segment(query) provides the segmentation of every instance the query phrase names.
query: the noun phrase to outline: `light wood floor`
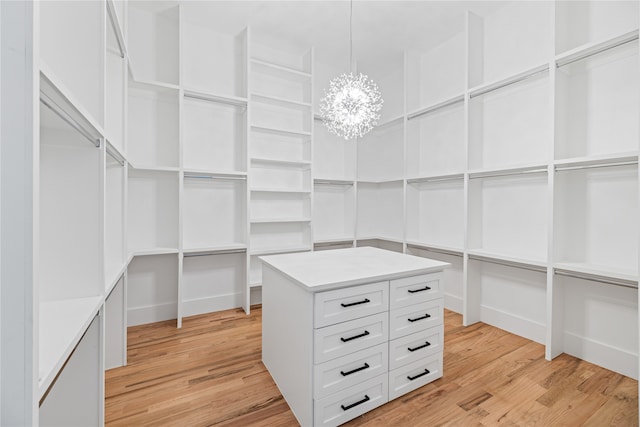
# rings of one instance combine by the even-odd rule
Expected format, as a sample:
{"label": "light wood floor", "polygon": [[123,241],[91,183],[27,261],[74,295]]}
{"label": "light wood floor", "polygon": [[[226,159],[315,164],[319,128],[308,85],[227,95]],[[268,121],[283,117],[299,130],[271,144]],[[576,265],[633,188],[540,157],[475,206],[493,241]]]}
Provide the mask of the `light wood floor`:
{"label": "light wood floor", "polygon": [[[562,355],[550,362],[544,360],[544,346],[484,324],[476,324],[463,329],[460,315],[445,310],[444,377],[350,422],[349,426],[608,426],[638,426],[638,382],[567,355]],[[106,423],[110,426],[172,425],[177,426],[235,425],[240,426],[290,426],[298,424],[261,361],[261,310],[256,306],[248,317],[240,309],[193,317],[184,320],[182,329],[176,329],[174,321],[165,322],[129,328],[128,366],[106,372]]]}

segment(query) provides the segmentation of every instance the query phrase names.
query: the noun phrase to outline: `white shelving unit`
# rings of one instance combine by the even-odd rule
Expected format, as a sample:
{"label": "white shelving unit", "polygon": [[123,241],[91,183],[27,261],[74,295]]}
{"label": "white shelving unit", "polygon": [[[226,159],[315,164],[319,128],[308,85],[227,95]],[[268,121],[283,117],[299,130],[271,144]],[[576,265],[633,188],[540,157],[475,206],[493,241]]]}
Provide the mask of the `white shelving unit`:
{"label": "white shelving unit", "polygon": [[[20,150],[3,140],[3,174],[21,164],[16,182],[33,201],[32,207],[3,191],[3,210],[14,209],[25,222],[28,262],[17,276],[25,285],[23,299],[35,298],[34,308],[14,309],[27,321],[12,339],[23,339],[22,345],[1,350],[25,365],[2,379],[15,385],[17,405],[31,406],[15,424],[102,424],[103,369],[126,364],[126,326],[175,319],[206,312],[259,303],[262,272],[258,255],[370,245],[445,261],[453,265],[445,274],[445,307],[464,314],[464,324],[485,321],[545,344],[547,359],[566,352],[637,379],[638,375],[639,151],[640,84],[638,34],[640,11],[637,2],[509,2],[483,17],[469,12],[443,37],[380,67],[356,64],[379,85],[385,101],[380,125],[358,142],[332,137],[314,117],[320,91],[331,77],[349,69],[349,64],[315,64],[314,50],[269,40],[247,29],[231,34],[210,27],[192,3],[107,1],[14,3],[15,17],[3,6],[3,23],[24,21],[24,56],[15,79],[37,76],[32,85],[15,85],[2,99],[16,99],[16,114],[28,114],[28,102],[42,102],[25,121],[34,123]],[[3,229],[3,237],[15,248],[17,229]],[[39,56],[29,69],[29,37]]]}
{"label": "white shelving unit", "polygon": [[313,50],[299,51],[282,46],[276,49],[266,44],[259,43],[256,37],[250,39],[249,70],[248,74],[249,122],[248,160],[249,164],[249,243],[245,310],[249,313],[249,305],[261,301],[259,293],[262,278],[260,255],[311,250],[313,246],[312,230],[313,194],[312,156],[313,152],[313,119],[312,104],[313,82]]}

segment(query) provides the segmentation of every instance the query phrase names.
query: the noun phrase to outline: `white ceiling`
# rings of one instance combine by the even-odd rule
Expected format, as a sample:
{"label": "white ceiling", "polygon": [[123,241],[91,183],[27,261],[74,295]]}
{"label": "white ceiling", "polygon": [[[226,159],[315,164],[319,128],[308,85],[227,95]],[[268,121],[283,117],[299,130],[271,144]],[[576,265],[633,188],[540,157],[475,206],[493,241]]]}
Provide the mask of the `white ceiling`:
{"label": "white ceiling", "polygon": [[[349,1],[308,0],[252,1],[210,1],[182,0],[183,9],[192,19],[217,28],[224,33],[237,34],[250,24],[253,36],[270,38],[277,42],[285,41],[303,49],[314,46],[316,50],[316,57],[326,61],[348,64],[349,54]],[[353,5],[353,57],[363,66],[384,67],[392,62],[398,64],[405,49],[427,49],[440,43],[464,28],[464,14],[467,9],[479,15],[486,15],[502,5],[501,1],[446,1],[354,0]],[[173,2],[146,1],[146,7],[163,8],[177,3]]]}

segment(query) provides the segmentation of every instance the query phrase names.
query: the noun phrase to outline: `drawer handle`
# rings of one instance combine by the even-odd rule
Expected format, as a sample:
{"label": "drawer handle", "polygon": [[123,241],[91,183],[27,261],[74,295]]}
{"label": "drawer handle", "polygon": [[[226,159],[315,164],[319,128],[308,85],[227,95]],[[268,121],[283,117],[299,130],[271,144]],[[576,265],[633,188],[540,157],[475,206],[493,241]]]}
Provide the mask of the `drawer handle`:
{"label": "drawer handle", "polygon": [[408,348],[408,351],[413,352],[420,349],[427,347],[431,345],[427,340],[424,344],[417,347],[412,348]]}
{"label": "drawer handle", "polygon": [[427,369],[425,369],[424,372],[423,372],[412,377],[413,376],[407,376],[407,380],[408,378],[411,382],[412,381],[430,373],[431,372]]}
{"label": "drawer handle", "polygon": [[342,337],[340,338],[342,342],[346,342],[359,338],[366,336],[370,334],[366,329],[364,332],[364,333],[347,338]]}
{"label": "drawer handle", "polygon": [[407,319],[410,322],[415,322],[417,321],[426,319],[432,317],[428,313],[424,315],[424,316],[412,319],[411,318]]}
{"label": "drawer handle", "polygon": [[411,293],[416,293],[430,290],[432,289],[428,286],[426,286],[423,288],[414,290],[408,289],[408,292]]}
{"label": "drawer handle", "polygon": [[341,405],[341,408],[345,411],[364,403],[370,400],[369,396],[367,395],[365,395],[363,399],[359,401],[349,405],[345,406],[346,405]]}
{"label": "drawer handle", "polygon": [[347,372],[341,371],[340,370],[341,375],[346,376],[350,375],[357,372],[361,371],[370,367],[371,366],[367,363],[365,363],[364,366],[359,367]]}
{"label": "drawer handle", "polygon": [[346,308],[347,307],[363,304],[371,302],[368,298],[365,298],[364,300],[351,303],[341,303],[341,306]]}

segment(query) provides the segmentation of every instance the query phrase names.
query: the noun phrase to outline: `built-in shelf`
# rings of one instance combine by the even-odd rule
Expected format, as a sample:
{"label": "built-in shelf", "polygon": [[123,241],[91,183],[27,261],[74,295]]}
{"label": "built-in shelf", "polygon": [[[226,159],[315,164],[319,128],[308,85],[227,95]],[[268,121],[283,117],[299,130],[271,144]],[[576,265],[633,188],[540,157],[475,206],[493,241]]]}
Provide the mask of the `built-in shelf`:
{"label": "built-in shelf", "polygon": [[554,270],[557,274],[573,275],[581,278],[590,279],[597,281],[612,282],[612,284],[620,284],[638,288],[638,272],[630,269],[615,269],[605,266],[594,265],[586,263],[570,262],[557,262],[553,264]]}
{"label": "built-in shelf", "polygon": [[308,111],[311,107],[311,103],[298,101],[282,97],[270,95],[259,93],[251,93],[251,100],[255,102],[280,105],[289,108],[293,108],[300,109],[304,111]]}
{"label": "built-in shelf", "polygon": [[182,253],[186,256],[209,255],[232,253],[241,252],[246,252],[247,245],[243,243],[236,243],[234,244],[228,244],[212,246],[204,247],[195,247],[183,248]]}
{"label": "built-in shelf", "polygon": [[306,223],[311,222],[311,218],[266,218],[264,219],[251,219],[250,223],[255,224],[259,224],[280,223]]}
{"label": "built-in shelf", "polygon": [[234,105],[239,106],[246,106],[248,102],[247,98],[229,95],[217,94],[211,93],[204,91],[184,88],[183,91],[186,98],[191,98],[218,103]]}
{"label": "built-in shelf", "polygon": [[287,78],[297,78],[306,80],[310,80],[312,76],[311,74],[303,71],[298,70],[260,59],[256,58],[252,58],[251,63],[256,71],[261,72],[266,72],[263,70],[268,70],[273,73],[278,73]]}
{"label": "built-in shelf", "polygon": [[308,194],[312,192],[309,190],[284,189],[276,188],[265,188],[255,187],[250,189],[251,192],[255,192],[276,193],[287,193],[304,194]]}
{"label": "built-in shelf", "polygon": [[407,240],[406,243],[408,247],[434,252],[457,256],[463,256],[464,252],[464,249],[460,247],[451,247],[443,245],[438,244],[434,244],[426,242],[411,241]]}
{"label": "built-in shelf", "polygon": [[251,125],[251,129],[257,131],[286,135],[301,136],[311,136],[311,132],[307,131],[300,131],[296,130],[273,127],[253,125]]}
{"label": "built-in shelf", "polygon": [[639,34],[638,29],[626,32],[610,38],[606,40],[597,42],[590,42],[560,54],[555,57],[556,64],[560,67],[569,64],[617,47],[634,41],[638,40]]}
{"label": "built-in shelf", "polygon": [[547,266],[547,261],[540,259],[529,258],[514,256],[509,254],[475,249],[477,250],[468,250],[467,253],[470,259],[474,259],[482,261],[492,261],[504,263],[517,267],[520,266],[532,267],[543,270],[546,270]]}
{"label": "built-in shelf", "polygon": [[298,161],[266,158],[261,158],[253,157],[249,160],[253,163],[282,166],[287,167],[299,167],[308,168],[312,165],[310,161],[302,160]]}
{"label": "built-in shelf", "polygon": [[76,298],[65,300],[41,302],[39,308],[39,357],[38,361],[39,371],[38,376],[39,398],[43,396],[82,337],[103,303],[103,296]]}
{"label": "built-in shelf", "polygon": [[156,248],[148,248],[138,249],[132,252],[132,256],[150,256],[157,255],[172,254],[176,254],[179,252],[178,248],[163,248],[160,247]]}
{"label": "built-in shelf", "polygon": [[279,247],[274,248],[254,249],[251,250],[251,256],[260,256],[265,255],[287,253],[304,252],[310,250],[310,245],[301,245],[303,246]]}
{"label": "built-in shelf", "polygon": [[493,168],[473,169],[468,171],[469,179],[481,178],[505,176],[524,174],[528,174],[547,173],[547,164],[533,164],[531,165],[512,166],[503,168]]}

